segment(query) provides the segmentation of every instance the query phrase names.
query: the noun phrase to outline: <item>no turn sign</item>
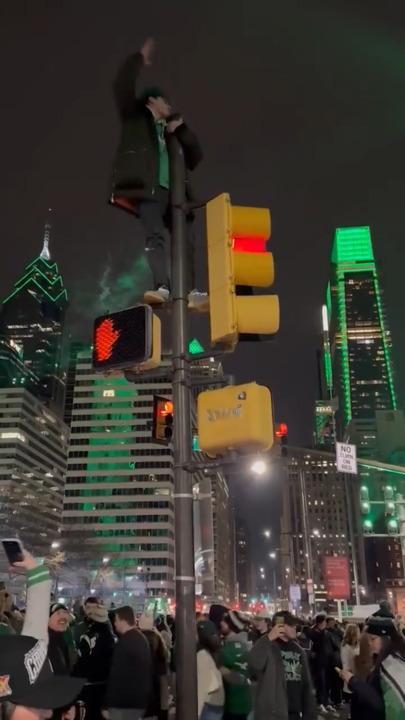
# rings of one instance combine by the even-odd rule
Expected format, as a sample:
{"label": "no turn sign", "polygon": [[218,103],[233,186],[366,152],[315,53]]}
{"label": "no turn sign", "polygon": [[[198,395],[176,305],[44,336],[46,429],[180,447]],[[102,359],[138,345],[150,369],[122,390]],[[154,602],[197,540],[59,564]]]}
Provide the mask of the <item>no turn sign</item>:
{"label": "no turn sign", "polygon": [[357,463],[356,446],[351,444],[342,443],[336,442],[336,454],[337,470],[340,472],[357,475],[358,472]]}

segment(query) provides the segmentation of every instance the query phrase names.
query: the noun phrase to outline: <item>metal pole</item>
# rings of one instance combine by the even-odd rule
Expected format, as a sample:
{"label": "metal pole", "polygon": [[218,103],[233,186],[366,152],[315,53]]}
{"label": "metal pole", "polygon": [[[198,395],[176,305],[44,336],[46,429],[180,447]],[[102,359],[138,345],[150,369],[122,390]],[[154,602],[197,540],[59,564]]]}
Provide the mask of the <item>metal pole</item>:
{"label": "metal pole", "polygon": [[[306,493],[304,471],[300,468],[299,475],[302,512],[302,524],[305,554],[307,561],[307,580],[311,578],[314,583],[313,572],[312,550],[308,525],[308,513]],[[316,604],[314,601],[314,609],[316,609]],[[308,603],[311,609],[312,603]]]}
{"label": "metal pole", "polygon": [[191,461],[192,435],[191,430],[191,381],[188,354],[188,301],[187,272],[185,192],[185,167],[183,151],[176,138],[172,134],[168,142],[170,173],[172,225],[171,242],[171,276],[173,303],[172,310],[172,349],[174,424],[173,442],[174,460],[174,474],[176,589],[176,719],[181,720],[197,720],[196,631],[195,626],[195,582],[192,475],[187,469]]}
{"label": "metal pole", "polygon": [[349,540],[352,552],[352,557],[353,577],[355,589],[355,597],[357,606],[361,604],[358,576],[357,549],[353,525],[352,506],[351,497],[347,474],[345,472],[344,477],[344,484],[346,501],[348,522]]}

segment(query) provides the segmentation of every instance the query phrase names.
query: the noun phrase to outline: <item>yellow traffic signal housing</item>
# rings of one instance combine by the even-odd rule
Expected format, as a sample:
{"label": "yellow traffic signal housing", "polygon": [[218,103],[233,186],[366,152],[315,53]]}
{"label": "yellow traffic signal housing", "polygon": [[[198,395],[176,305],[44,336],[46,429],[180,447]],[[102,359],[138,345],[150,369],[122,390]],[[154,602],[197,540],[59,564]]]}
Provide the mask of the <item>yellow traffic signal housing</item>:
{"label": "yellow traffic signal housing", "polygon": [[231,386],[217,390],[211,390],[200,393],[198,397],[198,431],[200,450],[214,456],[223,453],[231,449],[238,449],[246,452],[270,449],[273,443],[273,418],[271,394],[269,388],[253,383],[236,386]]}
{"label": "yellow traffic signal housing", "polygon": [[279,301],[277,295],[257,295],[241,296],[237,294],[238,286],[269,287],[274,283],[274,263],[272,254],[265,251],[265,244],[271,234],[271,224],[270,211],[266,208],[232,207],[229,194],[222,194],[208,202],[206,211],[208,255],[211,343],[214,344],[222,342],[227,350],[234,350],[237,344],[239,334],[275,334],[279,328]]}

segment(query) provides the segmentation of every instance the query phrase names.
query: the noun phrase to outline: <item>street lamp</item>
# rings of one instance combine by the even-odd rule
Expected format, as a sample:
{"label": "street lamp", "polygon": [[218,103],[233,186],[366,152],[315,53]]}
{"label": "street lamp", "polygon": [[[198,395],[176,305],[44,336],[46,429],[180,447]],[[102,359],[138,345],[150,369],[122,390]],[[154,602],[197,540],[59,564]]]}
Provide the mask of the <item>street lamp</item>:
{"label": "street lamp", "polygon": [[274,552],[270,552],[269,555],[269,557],[272,559],[276,559],[277,555],[276,556],[276,552],[272,551]]}
{"label": "street lamp", "polygon": [[318,529],[314,529],[313,531],[313,535],[316,537],[319,537],[320,535],[320,531]]}
{"label": "street lamp", "polygon": [[58,549],[60,546],[60,542],[56,541],[53,541],[51,545],[51,548],[54,549]]}
{"label": "street lamp", "polygon": [[251,471],[255,474],[259,476],[264,475],[267,469],[267,465],[266,462],[262,459],[257,459],[252,463],[251,467]]}
{"label": "street lamp", "polygon": [[263,535],[266,537],[264,538],[270,539],[271,535],[271,530],[267,529],[265,531],[264,529]]}
{"label": "street lamp", "polygon": [[109,564],[108,563],[110,560],[110,558],[108,557],[103,557],[102,561],[104,565],[105,564]]}

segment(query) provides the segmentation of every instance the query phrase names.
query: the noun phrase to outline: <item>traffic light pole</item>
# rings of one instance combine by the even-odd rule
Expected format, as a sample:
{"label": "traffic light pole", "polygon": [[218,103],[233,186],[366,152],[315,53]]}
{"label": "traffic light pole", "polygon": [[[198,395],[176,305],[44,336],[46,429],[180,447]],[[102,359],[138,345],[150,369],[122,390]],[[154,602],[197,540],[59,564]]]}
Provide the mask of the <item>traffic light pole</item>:
{"label": "traffic light pole", "polygon": [[186,178],[183,150],[173,134],[168,141],[170,168],[171,208],[172,216],[171,251],[172,315],[172,349],[174,424],[173,440],[174,460],[175,546],[176,576],[176,644],[175,648],[176,666],[176,720],[197,720],[197,684],[196,659],[195,602],[194,540],[193,533],[193,502],[192,475],[188,470],[191,460],[192,437],[191,426],[191,376],[188,355],[188,299],[187,274],[185,187]]}

